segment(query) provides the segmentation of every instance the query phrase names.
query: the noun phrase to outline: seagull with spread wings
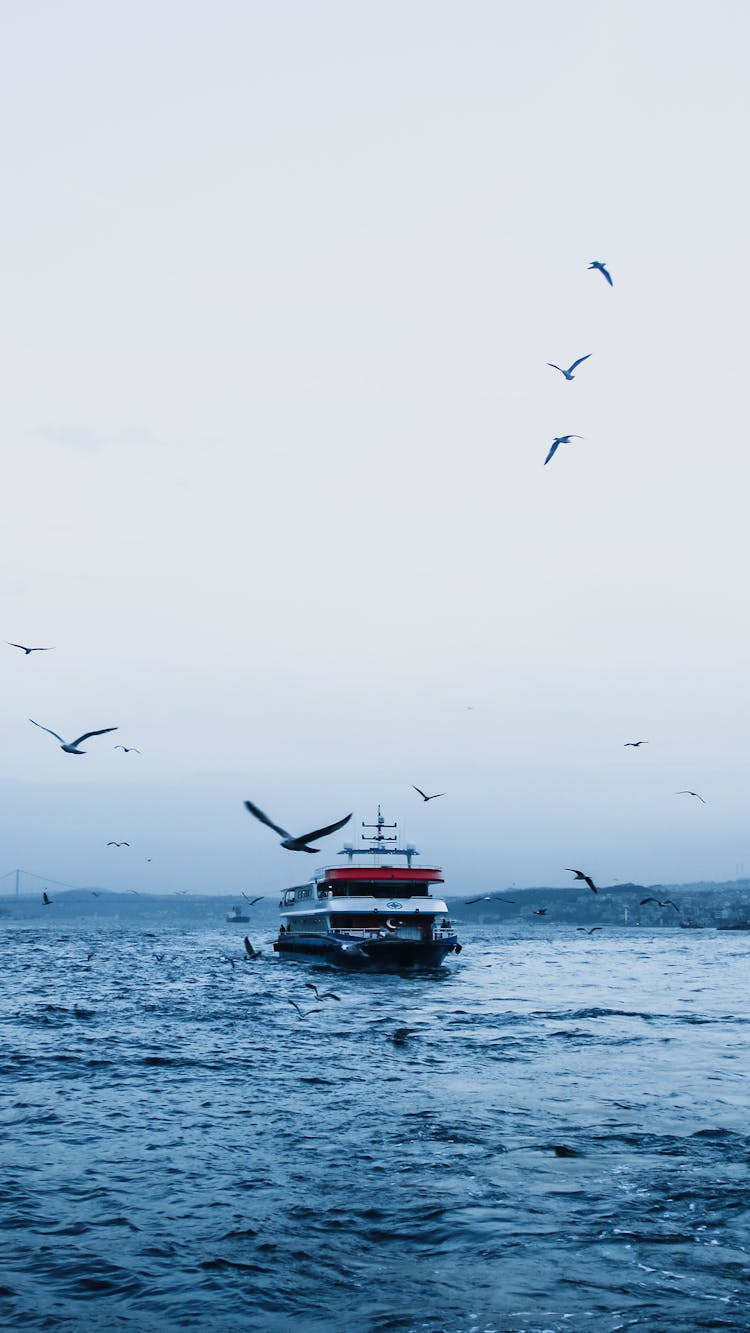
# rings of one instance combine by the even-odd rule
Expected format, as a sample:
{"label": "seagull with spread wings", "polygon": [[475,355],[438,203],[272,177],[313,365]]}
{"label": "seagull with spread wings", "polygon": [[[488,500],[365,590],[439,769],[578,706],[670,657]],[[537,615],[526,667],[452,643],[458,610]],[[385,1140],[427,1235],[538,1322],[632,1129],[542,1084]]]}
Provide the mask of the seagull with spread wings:
{"label": "seagull with spread wings", "polygon": [[587,354],[575,360],[569,368],[565,369],[553,363],[547,363],[550,367],[558,370],[564,377],[568,381],[572,381],[575,377],[573,373],[579,365],[589,358],[592,354]]}
{"label": "seagull with spread wings", "polygon": [[705,804],[706,803],[705,799],[696,792],[691,790],[681,790],[675,794],[686,794],[696,798],[700,801]]}
{"label": "seagull with spread wings", "polygon": [[312,982],[304,983],[305,987],[313,990],[316,1000],[319,1002],[327,998],[337,1001],[341,1001],[340,995],[332,992],[326,992],[320,993],[315,983]]}
{"label": "seagull with spread wings", "polygon": [[654,904],[661,908],[667,907],[671,907],[679,913],[680,909],[672,900],[658,900],[653,897],[648,897],[640,901],[640,905]]}
{"label": "seagull with spread wings", "polygon": [[633,748],[637,748],[644,744],[648,744],[649,742],[645,740],[639,740],[634,742],[628,742],[624,743],[624,748],[632,747]]}
{"label": "seagull with spread wings", "polygon": [[54,649],[50,647],[31,647],[10,641],[6,641],[9,646],[13,646],[23,651],[27,655],[36,652],[52,651]]}
{"label": "seagull with spread wings", "polygon": [[119,749],[124,751],[126,753],[134,752],[140,755],[141,753],[140,749],[133,747],[128,747],[124,745],[119,744],[112,747],[116,750]]}
{"label": "seagull with spread wings", "polygon": [[288,1003],[296,1010],[300,1019],[304,1018],[311,1014],[322,1012],[322,1010],[318,1007],[313,1008],[303,1011],[297,1003],[293,999],[288,999]]}
{"label": "seagull with spread wings", "polygon": [[607,269],[605,261],[593,261],[588,265],[589,270],[599,270],[610,286],[613,286],[613,281],[611,276]]}
{"label": "seagull with spread wings", "polygon": [[126,841],[118,842],[113,840],[109,840],[106,845],[108,846],[114,846],[118,848],[122,846],[130,847],[130,843]]}
{"label": "seagull with spread wings", "polygon": [[307,844],[329,835],[346,825],[352,817],[351,813],[342,819],[332,824],[295,837],[282,827],[277,825],[255,805],[247,799],[244,803],[246,809],[258,820],[282,836],[281,846],[288,850],[312,853],[317,853],[319,849]]}
{"label": "seagull with spread wings", "polygon": [[495,894],[486,894],[465,901],[464,905],[472,905],[484,901],[495,901],[509,905],[514,905],[514,900],[509,900]]}
{"label": "seagull with spread wings", "polygon": [[573,873],[576,879],[585,882],[590,889],[596,894],[598,890],[591,877],[582,871],[571,868],[565,868],[571,873]]}
{"label": "seagull with spread wings", "polygon": [[416,786],[417,785],[412,784],[414,790],[418,792],[425,802],[435,799],[446,794],[447,793],[438,793],[430,795],[425,794],[422,790]]}
{"label": "seagull with spread wings", "polygon": [[67,742],[57,733],[50,729],[45,727],[32,719],[29,719],[33,724],[51,735],[59,742],[61,747],[64,752],[72,754],[84,754],[87,752],[77,748],[83,741],[89,738],[109,733],[118,729],[117,727],[111,727],[103,729],[90,731],[82,734],[73,741]]}
{"label": "seagull with spread wings", "polygon": [[585,438],[578,435],[572,434],[568,434],[561,437],[555,437],[551,445],[547,455],[544,461],[544,466],[552,459],[559,445],[569,443],[574,439],[580,439]]}

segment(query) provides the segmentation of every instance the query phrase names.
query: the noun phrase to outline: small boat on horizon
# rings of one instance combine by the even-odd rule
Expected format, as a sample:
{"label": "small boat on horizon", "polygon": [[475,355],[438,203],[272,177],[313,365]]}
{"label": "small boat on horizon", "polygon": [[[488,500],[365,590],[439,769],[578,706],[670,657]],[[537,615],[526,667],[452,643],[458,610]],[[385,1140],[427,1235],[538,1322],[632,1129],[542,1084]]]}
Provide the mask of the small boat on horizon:
{"label": "small boat on horizon", "polygon": [[[439,966],[451,952],[459,954],[462,948],[448,915],[448,907],[442,897],[432,898],[431,886],[444,883],[442,872],[436,868],[412,868],[412,859],[419,854],[414,846],[398,847],[398,834],[386,835],[384,829],[397,830],[397,824],[386,824],[379,805],[376,824],[361,826],[374,832],[360,835],[370,846],[358,849],[348,843],[338,855],[346,856],[348,864],[322,867],[308,883],[284,889],[279,903],[282,920],[273,950],[281,955],[316,957],[344,967],[420,968]],[[393,857],[406,858],[406,867],[388,860]]]}
{"label": "small boat on horizon", "polygon": [[248,915],[244,915],[240,906],[233,906],[226,915],[226,921],[230,923],[247,923],[251,920]]}

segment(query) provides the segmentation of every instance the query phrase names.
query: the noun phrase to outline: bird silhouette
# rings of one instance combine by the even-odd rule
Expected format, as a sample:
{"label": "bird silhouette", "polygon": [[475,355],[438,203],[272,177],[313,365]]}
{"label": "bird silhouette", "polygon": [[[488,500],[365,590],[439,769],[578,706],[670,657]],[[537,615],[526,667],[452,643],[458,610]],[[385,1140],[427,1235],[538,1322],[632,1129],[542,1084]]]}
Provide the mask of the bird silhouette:
{"label": "bird silhouette", "polygon": [[117,727],[110,727],[103,729],[86,732],[70,742],[66,742],[59,734],[50,729],[45,727],[32,719],[29,719],[34,725],[51,735],[60,742],[60,746],[64,752],[72,754],[84,754],[87,752],[77,748],[81,743],[88,738],[108,733],[118,729]]}
{"label": "bird silhouette", "polygon": [[571,868],[565,868],[571,873],[573,873],[576,879],[585,882],[590,889],[595,893],[599,891],[590,876],[579,870]]}
{"label": "bird silhouette", "polygon": [[601,931],[603,927],[596,926],[588,929],[581,927],[577,927],[576,930],[591,935],[597,931]]}
{"label": "bird silhouette", "polygon": [[130,847],[130,843],[126,841],[118,842],[112,840],[107,842],[106,846],[112,846],[119,847],[123,846]]}
{"label": "bird silhouette", "polygon": [[431,795],[427,795],[419,788],[413,784],[412,785],[414,790],[418,792],[425,802],[426,802],[441,796],[443,796],[447,793],[438,793]]}
{"label": "bird silhouette", "polygon": [[658,900],[653,897],[648,897],[640,901],[640,905],[655,904],[661,908],[666,907],[671,907],[679,913],[680,909],[672,900]]}
{"label": "bird silhouette", "polygon": [[250,899],[247,894],[243,890],[242,896],[248,903],[250,907],[251,907],[263,899],[264,895],[261,895]]}
{"label": "bird silhouette", "polygon": [[46,891],[44,891],[42,896],[43,900],[43,905],[46,906],[52,905],[52,900],[50,900]]}
{"label": "bird silhouette", "polygon": [[261,956],[261,951],[255,949],[246,935],[244,938],[244,945],[246,952],[247,958],[254,960]]}
{"label": "bird silhouette", "polygon": [[6,641],[9,646],[13,646],[23,651],[25,655],[30,655],[31,653],[38,652],[51,651],[55,649],[48,647],[31,647],[10,641]]}
{"label": "bird silhouette", "polygon": [[545,466],[552,458],[560,445],[568,443],[575,439],[580,439],[585,438],[578,435],[568,434],[561,437],[555,437],[544,461]]}
{"label": "bird silhouette", "polygon": [[542,908],[538,909],[533,909],[533,914],[535,915],[542,916],[547,914],[548,910],[547,908]]}
{"label": "bird silhouette", "polygon": [[141,752],[139,748],[133,747],[128,747],[124,745],[119,744],[112,747],[115,749],[119,749],[123,750],[126,754],[132,752],[138,753],[140,756]]}
{"label": "bird silhouette", "polygon": [[303,984],[308,988],[313,990],[317,1001],[321,1001],[327,998],[337,1001],[341,1001],[340,995],[332,992],[328,992],[320,993],[317,988],[316,984],[312,982],[308,982]]}
{"label": "bird silhouette", "polygon": [[471,905],[481,901],[496,901],[510,905],[514,905],[514,900],[508,900],[498,895],[492,894],[488,894],[466,900],[464,905]]}
{"label": "bird silhouette", "polygon": [[565,369],[553,363],[547,363],[551,368],[555,368],[564,376],[566,380],[571,381],[575,378],[573,373],[579,365],[589,358],[592,354],[587,354],[575,360],[569,368]]}
{"label": "bird silhouette", "polygon": [[703,797],[696,792],[691,790],[683,790],[676,793],[677,794],[687,794],[693,797],[695,797],[700,801],[705,804],[706,802]]}
{"label": "bird silhouette", "polygon": [[303,1011],[300,1007],[294,1000],[288,998],[288,1003],[296,1010],[300,1019],[304,1018],[311,1014],[322,1012],[321,1008],[314,1008]]}
{"label": "bird silhouette", "polygon": [[624,748],[630,747],[637,748],[644,744],[650,743],[645,740],[639,740],[635,742],[630,742],[624,743]]}
{"label": "bird silhouette", "polygon": [[332,824],[296,837],[292,835],[286,830],[272,822],[268,816],[247,799],[244,803],[246,809],[257,819],[282,836],[281,846],[291,851],[304,851],[310,853],[316,853],[320,850],[307,844],[320,838],[325,837],[343,827],[352,817],[351,813],[342,819]]}
{"label": "bird silhouette", "polygon": [[588,265],[589,270],[599,270],[610,286],[613,286],[613,281],[611,276],[607,269],[605,261],[593,261]]}

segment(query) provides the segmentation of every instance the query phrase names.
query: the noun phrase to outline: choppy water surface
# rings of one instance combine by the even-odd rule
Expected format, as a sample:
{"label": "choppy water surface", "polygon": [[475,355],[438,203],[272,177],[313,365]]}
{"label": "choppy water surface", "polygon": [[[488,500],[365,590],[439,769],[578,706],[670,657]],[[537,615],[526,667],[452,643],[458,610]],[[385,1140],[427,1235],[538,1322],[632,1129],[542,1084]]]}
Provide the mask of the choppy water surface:
{"label": "choppy water surface", "polygon": [[[747,1075],[749,1070],[748,935],[696,932],[540,933],[526,939],[470,930],[460,959],[430,977],[346,975],[265,955],[256,963],[243,963],[241,939],[223,932],[60,931],[4,929],[2,978],[1,1321],[12,1328],[264,1330],[408,1330],[453,1333],[646,1330],[750,1329]],[[342,996],[301,1020],[287,999],[316,1008],[307,980]],[[392,1034],[406,1024],[415,1030],[401,1045]]]}

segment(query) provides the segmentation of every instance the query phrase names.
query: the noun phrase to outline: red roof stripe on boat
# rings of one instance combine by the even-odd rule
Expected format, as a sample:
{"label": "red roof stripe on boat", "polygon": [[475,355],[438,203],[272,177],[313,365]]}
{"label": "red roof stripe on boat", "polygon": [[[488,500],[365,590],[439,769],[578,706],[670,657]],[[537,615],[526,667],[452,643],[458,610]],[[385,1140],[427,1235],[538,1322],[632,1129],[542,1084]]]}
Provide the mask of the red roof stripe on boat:
{"label": "red roof stripe on boat", "polygon": [[353,881],[376,882],[388,882],[392,881],[426,883],[432,882],[443,883],[443,874],[436,868],[417,868],[362,867],[348,866],[327,868],[323,878],[330,882]]}

